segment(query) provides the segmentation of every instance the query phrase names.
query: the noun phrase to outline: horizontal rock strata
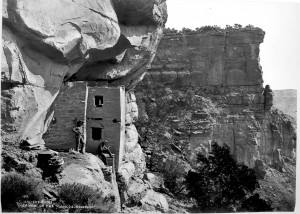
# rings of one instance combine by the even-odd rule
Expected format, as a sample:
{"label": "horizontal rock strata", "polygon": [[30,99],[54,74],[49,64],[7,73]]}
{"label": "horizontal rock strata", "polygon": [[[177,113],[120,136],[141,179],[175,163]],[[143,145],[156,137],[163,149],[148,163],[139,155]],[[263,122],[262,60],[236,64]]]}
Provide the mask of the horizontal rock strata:
{"label": "horizontal rock strata", "polygon": [[[209,31],[191,34],[172,34],[164,35],[157,51],[156,57],[153,61],[152,66],[142,82],[136,89],[139,107],[139,112],[143,112],[145,120],[141,120],[137,126],[146,148],[153,144],[146,139],[153,137],[151,133],[156,133],[155,124],[163,124],[167,133],[172,134],[168,137],[180,149],[190,152],[187,156],[193,158],[196,151],[209,152],[211,142],[215,141],[221,144],[225,143],[230,146],[232,153],[238,161],[254,168],[256,160],[261,160],[266,164],[281,170],[284,166],[284,160],[295,163],[295,142],[296,138],[295,123],[286,116],[272,108],[273,96],[271,89],[263,87],[262,71],[259,61],[259,45],[263,42],[264,33],[260,28],[238,29],[215,31]],[[164,139],[163,135],[160,139]]]}

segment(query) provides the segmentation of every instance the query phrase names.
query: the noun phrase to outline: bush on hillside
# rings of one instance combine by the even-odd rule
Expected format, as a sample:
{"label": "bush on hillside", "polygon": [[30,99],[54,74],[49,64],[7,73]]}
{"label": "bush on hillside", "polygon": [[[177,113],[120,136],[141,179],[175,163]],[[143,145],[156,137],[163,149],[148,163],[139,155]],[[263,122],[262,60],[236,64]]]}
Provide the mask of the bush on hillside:
{"label": "bush on hillside", "polygon": [[238,211],[239,212],[262,212],[273,211],[271,204],[264,200],[260,198],[259,194],[257,193],[255,194],[244,201],[243,202],[241,206]]}
{"label": "bush on hillside", "polygon": [[[72,212],[84,212],[82,213],[91,212],[102,212],[102,204],[101,204],[103,201],[101,193],[96,191],[90,187],[89,186],[78,183],[68,183],[61,185],[59,191],[59,198],[61,202],[65,205],[67,205],[70,207],[69,211]],[[86,208],[76,208],[79,206],[86,206]]]}
{"label": "bush on hillside", "polygon": [[165,186],[175,195],[181,193],[185,187],[185,180],[184,178],[186,174],[185,169],[179,158],[171,157],[169,157],[164,163],[162,168],[161,170],[163,177]]}
{"label": "bush on hillside", "polygon": [[230,151],[228,146],[218,146],[218,144],[214,143],[211,151],[207,157],[201,154],[197,155],[198,163],[197,171],[189,171],[187,177],[186,176],[187,187],[190,196],[196,200],[199,207],[202,211],[232,211],[239,207],[242,201],[252,194],[255,189],[259,187],[259,184],[254,171],[243,164],[237,163],[235,159],[230,155]]}
{"label": "bush on hillside", "polygon": [[211,32],[215,32],[222,31],[224,30],[220,27],[216,25],[212,26],[207,25],[199,28],[197,28],[195,30],[196,32],[200,33]]}
{"label": "bush on hillside", "polygon": [[163,32],[165,35],[172,34],[177,34],[178,32],[179,31],[173,28],[164,28]]}
{"label": "bush on hillside", "polygon": [[64,184],[60,187],[59,196],[60,200],[61,200],[67,205],[78,205],[83,206],[88,205],[89,199],[93,194],[94,190],[88,186],[77,183],[71,183],[73,184],[66,183],[68,184]]}
{"label": "bush on hillside", "polygon": [[26,176],[16,173],[10,173],[5,175],[4,175],[1,180],[1,202],[3,210],[4,211],[9,211],[14,209],[17,208],[17,202],[28,201],[39,201],[43,199],[43,184],[42,180],[38,180],[34,178]]}

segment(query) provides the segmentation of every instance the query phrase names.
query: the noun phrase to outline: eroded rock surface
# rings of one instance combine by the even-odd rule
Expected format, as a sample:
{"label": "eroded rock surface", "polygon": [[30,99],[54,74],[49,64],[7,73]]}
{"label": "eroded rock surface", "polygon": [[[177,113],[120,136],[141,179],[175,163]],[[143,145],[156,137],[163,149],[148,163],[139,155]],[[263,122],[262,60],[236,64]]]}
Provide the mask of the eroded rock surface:
{"label": "eroded rock surface", "polygon": [[98,202],[101,206],[101,211],[106,213],[111,212],[116,212],[120,211],[120,198],[116,181],[114,173],[107,168],[99,158],[89,153],[85,154],[80,154],[60,153],[61,157],[63,157],[65,161],[64,168],[62,172],[62,176],[59,182],[60,185],[65,184],[70,184],[77,183],[89,186],[94,190],[101,193],[101,197]]}
{"label": "eroded rock surface", "polygon": [[[87,0],[71,1],[65,0],[59,1],[45,0],[42,5],[40,1],[3,0],[2,17],[3,22],[1,78],[2,86],[1,108],[2,142],[9,146],[14,146],[18,147],[20,143],[24,143],[31,148],[41,148],[44,143],[42,138],[53,118],[55,102],[64,81],[97,81],[107,85],[117,86],[124,85],[127,91],[134,87],[143,77],[154,57],[159,42],[161,38],[164,25],[167,19],[167,9],[165,0],[153,0],[149,1],[131,0],[126,1],[114,0]],[[116,183],[110,185],[105,176],[106,172],[91,154],[87,154],[81,160],[66,164],[60,183],[77,182],[91,186],[95,189],[100,188],[104,191],[104,212],[117,212],[120,207],[118,192]],[[134,179],[142,178],[145,170],[145,158],[138,141],[138,134],[133,123],[137,120],[138,112],[134,94],[128,92],[126,110],[126,140],[124,161],[121,167],[120,175],[124,181],[127,193],[134,189]],[[149,185],[142,181],[141,188],[150,189]],[[106,203],[106,199],[110,198],[111,193],[116,200]],[[135,197],[132,192],[129,196]]]}
{"label": "eroded rock surface", "polygon": [[262,84],[262,71],[259,62],[259,46],[263,41],[265,32],[260,29],[233,31],[210,31],[202,33],[190,34],[166,35],[162,38],[158,51],[151,67],[151,71],[146,75],[154,81],[162,81],[171,83],[175,80],[184,82],[185,85],[202,86],[258,86]]}
{"label": "eroded rock surface", "polygon": [[4,1],[2,11],[3,28],[2,74],[2,138],[3,142],[19,144],[23,140],[31,145],[38,144],[43,144],[42,135],[46,132],[53,115],[52,108],[63,81],[89,80],[106,81],[114,85],[125,85],[127,89],[133,87],[143,76],[154,56],[162,34],[162,29],[167,18],[166,1],[139,1],[135,0],[127,1],[92,0],[84,1],[54,1],[46,0],[42,4],[38,1],[28,1],[14,0],[12,1]]}
{"label": "eroded rock surface", "polygon": [[[136,89],[136,95],[138,99],[139,111],[147,115],[150,121],[142,120],[137,125],[140,134],[143,139],[145,147],[154,145],[149,139],[166,142],[162,149],[171,148],[173,143],[179,150],[188,152],[187,157],[193,158],[195,151],[209,152],[211,141],[229,145],[232,153],[240,163],[242,162],[253,168],[257,160],[261,160],[266,164],[281,170],[284,165],[284,159],[295,164],[295,156],[296,124],[287,116],[272,108],[273,98],[272,90],[267,86],[263,88],[262,71],[259,61],[259,46],[263,41],[264,33],[260,28],[243,29],[222,30],[218,31],[213,30],[200,33],[188,34],[165,35],[160,44],[151,68],[140,85]],[[158,124],[162,124],[166,127],[160,132],[154,128]],[[163,136],[163,132],[171,134],[168,140]]]}
{"label": "eroded rock surface", "polygon": [[[147,167],[154,172],[163,170],[160,163],[167,158],[174,155],[192,165],[196,165],[196,154],[200,152],[206,154],[210,151],[211,143],[226,144],[230,147],[231,153],[237,161],[255,169],[262,185],[261,189],[263,197],[273,205],[277,210],[286,211],[293,211],[295,202],[295,188],[294,184],[295,176],[294,166],[296,162],[296,121],[273,107],[273,103],[278,104],[277,100],[273,98],[272,86],[263,87],[262,69],[259,63],[259,45],[263,42],[264,32],[258,28],[250,28],[219,30],[214,28],[204,27],[202,32],[181,33],[164,35],[157,51],[156,57],[153,61],[152,67],[146,75],[144,79],[135,89],[139,111],[141,116],[136,125],[138,131],[141,137],[141,144],[146,154]],[[276,189],[276,195],[281,192],[280,198],[275,203],[273,199],[275,196],[267,190],[271,187]],[[278,176],[274,177],[270,176],[269,171],[277,172]],[[283,177],[289,182],[282,181]]]}

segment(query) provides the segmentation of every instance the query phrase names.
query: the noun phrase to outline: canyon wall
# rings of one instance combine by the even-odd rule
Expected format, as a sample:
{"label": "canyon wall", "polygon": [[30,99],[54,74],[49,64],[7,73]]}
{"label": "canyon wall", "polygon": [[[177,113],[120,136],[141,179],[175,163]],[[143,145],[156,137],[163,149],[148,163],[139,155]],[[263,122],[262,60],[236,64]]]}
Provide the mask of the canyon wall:
{"label": "canyon wall", "polygon": [[[260,29],[252,27],[248,28],[230,29],[225,30],[212,28],[201,32],[169,34],[163,36],[150,70],[146,74],[144,79],[136,89],[136,94],[138,98],[139,110],[144,116],[138,125],[138,129],[143,139],[145,148],[150,148],[153,143],[148,141],[150,131],[155,132],[153,124],[160,123],[165,125],[164,131],[169,134],[169,140],[184,152],[188,158],[193,159],[196,151],[209,152],[211,142],[215,141],[221,144],[229,145],[232,153],[238,161],[242,162],[251,167],[257,167],[262,163],[272,166],[280,170],[284,170],[284,161],[295,163],[296,134],[295,129],[296,124],[287,116],[281,113],[272,107],[273,96],[271,90],[263,87],[262,69],[259,62],[259,46],[263,41],[265,32]],[[161,139],[166,139],[163,135]]]}
{"label": "canyon wall", "polygon": [[223,31],[209,31],[205,33],[193,34],[165,35],[162,40],[159,46],[159,50],[151,66],[150,74],[152,78],[158,77],[161,79],[168,79],[170,82],[174,78],[182,79],[186,84],[197,86],[258,86],[263,82],[261,68],[259,65],[259,45],[263,42],[264,36],[264,32],[258,28],[254,30],[234,31],[221,32]]}

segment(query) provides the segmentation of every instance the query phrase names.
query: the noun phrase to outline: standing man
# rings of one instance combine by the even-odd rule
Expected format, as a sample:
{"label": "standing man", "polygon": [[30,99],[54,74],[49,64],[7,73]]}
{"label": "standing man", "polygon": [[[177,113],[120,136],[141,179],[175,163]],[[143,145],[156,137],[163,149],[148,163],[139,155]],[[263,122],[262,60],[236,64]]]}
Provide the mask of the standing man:
{"label": "standing man", "polygon": [[85,153],[85,149],[84,132],[84,122],[81,120],[80,119],[77,123],[75,128],[73,128],[73,132],[75,133],[76,145],[76,151],[78,152],[80,151],[81,153]]}

